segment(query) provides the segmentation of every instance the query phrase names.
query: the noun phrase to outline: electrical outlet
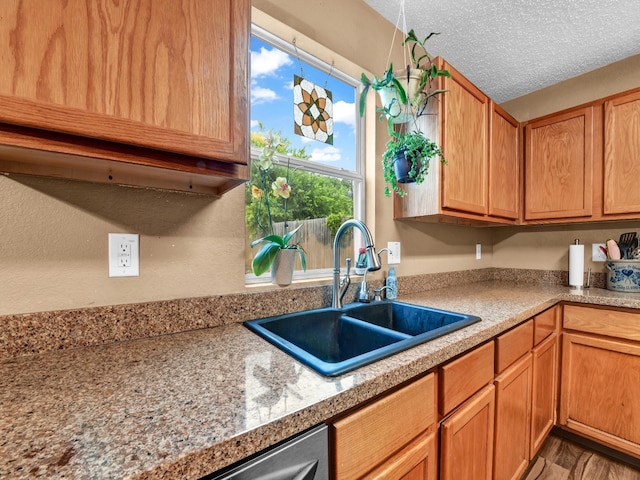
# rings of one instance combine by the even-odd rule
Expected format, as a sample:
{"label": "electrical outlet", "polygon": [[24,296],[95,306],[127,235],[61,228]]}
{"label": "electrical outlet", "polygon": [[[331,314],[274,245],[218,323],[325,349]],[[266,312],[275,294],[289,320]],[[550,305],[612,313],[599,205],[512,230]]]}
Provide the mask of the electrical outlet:
{"label": "electrical outlet", "polygon": [[599,243],[595,244],[596,243],[592,244],[592,261],[595,262],[605,262],[607,259],[605,252],[601,250],[601,247],[606,249],[606,245],[603,243]]}
{"label": "electrical outlet", "polygon": [[387,264],[399,264],[401,261],[401,242],[388,242],[387,247],[389,251],[387,255]]}
{"label": "electrical outlet", "polygon": [[126,241],[118,241],[117,244],[117,261],[118,267],[125,267],[123,268],[131,267],[131,244]]}
{"label": "electrical outlet", "polygon": [[481,244],[476,244],[476,260],[481,260],[482,253],[482,249]]}
{"label": "electrical outlet", "polygon": [[109,277],[116,277],[139,276],[139,234],[113,234],[108,234],[109,246]]}

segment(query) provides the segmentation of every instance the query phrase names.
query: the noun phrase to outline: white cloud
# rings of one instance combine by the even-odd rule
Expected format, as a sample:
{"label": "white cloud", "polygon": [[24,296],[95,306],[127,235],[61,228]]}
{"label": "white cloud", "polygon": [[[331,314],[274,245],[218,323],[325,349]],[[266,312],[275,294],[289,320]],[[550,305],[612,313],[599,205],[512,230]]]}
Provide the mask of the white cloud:
{"label": "white cloud", "polygon": [[355,128],[356,122],[356,111],[354,103],[349,103],[342,100],[334,103],[333,106],[333,112],[334,122],[338,122],[343,123]]}
{"label": "white cloud", "polygon": [[270,89],[262,87],[256,85],[252,85],[251,90],[251,103],[256,105],[265,103],[270,102],[278,98],[276,92]]}
{"label": "white cloud", "polygon": [[258,127],[260,122],[257,120],[251,120],[250,124],[250,128],[252,129]]}
{"label": "white cloud", "polygon": [[275,49],[270,50],[264,47],[261,47],[259,52],[251,51],[251,77],[253,78],[276,75],[278,69],[283,66],[291,65],[293,62],[287,54],[279,50]]}
{"label": "white cloud", "polygon": [[318,148],[314,149],[311,153],[311,160],[314,161],[332,162],[339,161],[342,156],[340,149],[330,145],[322,148]]}

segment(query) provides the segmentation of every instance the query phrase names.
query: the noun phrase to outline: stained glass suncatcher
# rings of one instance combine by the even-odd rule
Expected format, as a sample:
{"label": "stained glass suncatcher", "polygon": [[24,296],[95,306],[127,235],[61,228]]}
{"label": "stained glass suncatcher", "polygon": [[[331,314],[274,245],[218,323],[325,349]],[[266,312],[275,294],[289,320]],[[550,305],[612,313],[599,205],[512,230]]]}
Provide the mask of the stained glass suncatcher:
{"label": "stained glass suncatcher", "polygon": [[294,75],[294,88],[293,92],[294,102],[294,132],[299,135],[333,145],[333,111],[332,92],[313,83],[299,76]]}

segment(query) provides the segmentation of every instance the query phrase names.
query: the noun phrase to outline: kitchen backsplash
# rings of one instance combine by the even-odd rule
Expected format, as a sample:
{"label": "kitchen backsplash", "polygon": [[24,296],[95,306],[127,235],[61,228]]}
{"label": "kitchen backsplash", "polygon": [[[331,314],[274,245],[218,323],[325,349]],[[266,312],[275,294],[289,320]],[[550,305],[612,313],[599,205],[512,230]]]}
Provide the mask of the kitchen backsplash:
{"label": "kitchen backsplash", "polygon": [[[331,285],[281,289],[258,292],[193,298],[68,310],[8,315],[0,317],[0,359],[67,349],[77,348],[219,326],[285,313],[326,306],[331,303]],[[399,277],[399,295],[407,294],[462,284],[493,280],[520,283],[538,283],[567,285],[568,271],[556,271],[488,268],[482,269]],[[605,276],[601,273],[595,273],[590,281],[593,287],[604,288]],[[347,301],[356,301],[358,282],[354,281],[347,295]],[[372,282],[372,288],[380,288],[381,282]]]}

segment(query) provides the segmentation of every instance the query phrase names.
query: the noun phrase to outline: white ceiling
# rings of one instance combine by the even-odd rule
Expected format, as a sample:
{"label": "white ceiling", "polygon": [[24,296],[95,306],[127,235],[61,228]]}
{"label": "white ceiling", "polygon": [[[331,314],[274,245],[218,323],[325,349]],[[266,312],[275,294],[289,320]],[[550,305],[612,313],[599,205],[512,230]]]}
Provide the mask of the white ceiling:
{"label": "white ceiling", "polygon": [[[397,24],[403,1],[407,29],[413,28],[421,39],[431,32],[441,32],[427,42],[429,54],[443,57],[496,102],[501,103],[636,54],[640,54],[640,0],[364,0],[393,24]],[[397,26],[404,31],[402,18]]]}

